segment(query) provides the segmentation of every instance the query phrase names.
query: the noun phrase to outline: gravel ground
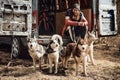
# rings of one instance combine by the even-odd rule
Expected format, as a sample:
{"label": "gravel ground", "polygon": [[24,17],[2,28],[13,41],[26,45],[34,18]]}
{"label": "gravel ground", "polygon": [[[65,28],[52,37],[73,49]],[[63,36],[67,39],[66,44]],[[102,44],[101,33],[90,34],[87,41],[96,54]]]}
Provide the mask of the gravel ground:
{"label": "gravel ground", "polygon": [[[94,52],[95,66],[91,65],[91,63],[89,63],[87,67],[87,71],[89,76],[88,77],[84,77],[82,74],[83,70],[82,68],[82,64],[80,64],[79,69],[79,76],[75,76],[75,65],[73,60],[70,60],[69,62],[69,66],[67,70],[62,69],[60,65],[59,69],[58,74],[50,74],[48,73],[48,69],[46,65],[44,63],[42,66],[42,73],[37,67],[37,71],[36,69],[35,71],[32,65],[32,60],[30,59],[17,59],[13,62],[7,70],[5,67],[10,59],[10,50],[6,49],[1,49],[0,52],[0,80],[120,80],[120,52],[119,47],[120,41],[119,43],[120,38],[119,34],[116,39],[116,37],[100,39],[99,43],[96,43],[94,47]],[[113,40],[115,41],[112,41]]]}

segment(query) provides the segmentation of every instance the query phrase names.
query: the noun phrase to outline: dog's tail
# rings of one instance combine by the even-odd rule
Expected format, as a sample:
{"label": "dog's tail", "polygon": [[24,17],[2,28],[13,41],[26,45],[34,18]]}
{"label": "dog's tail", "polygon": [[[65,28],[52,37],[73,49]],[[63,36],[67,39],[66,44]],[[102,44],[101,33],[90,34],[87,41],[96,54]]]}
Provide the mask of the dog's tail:
{"label": "dog's tail", "polygon": [[54,34],[51,38],[51,40],[57,40],[60,45],[62,46],[63,45],[63,41],[62,36],[58,35],[59,34]]}

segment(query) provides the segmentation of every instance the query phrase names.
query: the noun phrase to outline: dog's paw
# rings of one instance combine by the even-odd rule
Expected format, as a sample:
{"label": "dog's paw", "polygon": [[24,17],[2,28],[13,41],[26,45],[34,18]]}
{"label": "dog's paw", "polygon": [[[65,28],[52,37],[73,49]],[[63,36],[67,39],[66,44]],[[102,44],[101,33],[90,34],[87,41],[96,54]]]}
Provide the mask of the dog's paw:
{"label": "dog's paw", "polygon": [[90,76],[86,73],[82,73],[82,76],[86,77]]}
{"label": "dog's paw", "polygon": [[87,74],[85,74],[82,76],[89,77],[89,75]]}
{"label": "dog's paw", "polygon": [[3,71],[7,72],[9,70],[8,66],[5,66],[3,70]]}
{"label": "dog's paw", "polygon": [[96,64],[94,63],[91,64],[94,66],[96,66]]}
{"label": "dog's paw", "polygon": [[33,67],[33,71],[36,71],[38,69],[34,68]]}
{"label": "dog's paw", "polygon": [[33,66],[31,67],[33,71],[36,71],[36,67]]}
{"label": "dog's paw", "polygon": [[56,74],[58,73],[54,72],[55,75],[58,75]]}
{"label": "dog's paw", "polygon": [[64,71],[65,70],[69,69],[67,67],[63,67]]}
{"label": "dog's paw", "polygon": [[57,71],[55,71],[54,74],[57,74]]}
{"label": "dog's paw", "polygon": [[96,66],[95,62],[94,64],[91,65]]}
{"label": "dog's paw", "polygon": [[49,72],[51,75],[52,71],[52,70],[50,70]]}
{"label": "dog's paw", "polygon": [[8,66],[5,66],[4,69],[7,70],[8,68]]}
{"label": "dog's paw", "polygon": [[42,72],[42,70],[43,69],[39,68],[39,71]]}

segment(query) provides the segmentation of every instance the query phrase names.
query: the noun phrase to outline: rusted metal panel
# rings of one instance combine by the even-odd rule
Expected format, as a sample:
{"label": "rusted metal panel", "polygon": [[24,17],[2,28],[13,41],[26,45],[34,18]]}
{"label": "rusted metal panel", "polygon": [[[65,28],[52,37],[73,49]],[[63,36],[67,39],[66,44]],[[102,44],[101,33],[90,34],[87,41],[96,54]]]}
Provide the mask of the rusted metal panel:
{"label": "rusted metal panel", "polygon": [[1,0],[0,3],[0,12],[1,16],[0,23],[0,35],[4,36],[7,35],[12,35],[23,36],[27,36],[29,33],[29,35],[31,34],[32,20],[32,14],[31,16],[32,12],[32,7],[31,0],[21,0],[23,1],[19,0]]}

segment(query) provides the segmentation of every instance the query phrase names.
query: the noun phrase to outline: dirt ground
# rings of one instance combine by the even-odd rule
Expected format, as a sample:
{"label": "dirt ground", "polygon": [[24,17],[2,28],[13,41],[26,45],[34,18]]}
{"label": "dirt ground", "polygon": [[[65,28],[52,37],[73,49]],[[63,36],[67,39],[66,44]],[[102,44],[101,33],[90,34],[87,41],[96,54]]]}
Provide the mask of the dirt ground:
{"label": "dirt ground", "polygon": [[116,35],[118,36],[112,36],[105,38],[100,38],[94,46],[94,52],[95,66],[91,65],[91,63],[89,63],[87,67],[87,71],[89,76],[88,77],[84,77],[82,74],[83,70],[82,68],[82,64],[80,64],[79,69],[79,76],[75,76],[75,66],[74,61],[71,60],[69,63],[69,66],[67,70],[63,70],[60,66],[59,69],[58,74],[49,74],[48,71],[48,67],[47,69],[46,65],[42,65],[42,71],[41,73],[39,69],[35,70],[34,69],[32,65],[32,60],[30,59],[17,59],[12,63],[8,69],[5,69],[5,67],[10,59],[10,50],[9,52],[8,48],[0,50],[0,80],[120,80],[120,35]]}

